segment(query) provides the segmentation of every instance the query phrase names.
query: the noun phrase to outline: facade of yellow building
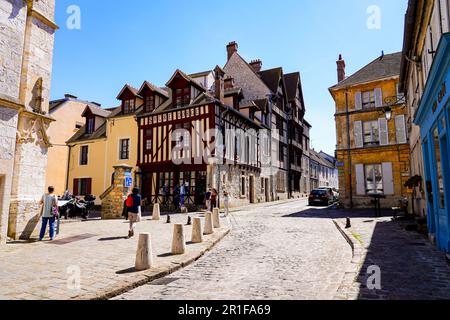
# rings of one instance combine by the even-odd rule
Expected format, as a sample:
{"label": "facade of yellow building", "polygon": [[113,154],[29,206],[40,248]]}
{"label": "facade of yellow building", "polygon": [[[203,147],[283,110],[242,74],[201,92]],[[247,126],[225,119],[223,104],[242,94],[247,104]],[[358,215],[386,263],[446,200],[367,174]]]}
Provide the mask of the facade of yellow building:
{"label": "facade of yellow building", "polygon": [[400,53],[381,56],[348,78],[345,78],[345,63],[340,56],[338,63],[338,84],[329,89],[336,103],[337,159],[339,167],[339,179],[340,193],[344,206],[351,208],[364,208],[373,206],[372,202],[374,194],[380,194],[387,197],[381,201],[381,206],[387,208],[400,205],[399,201],[408,195],[408,189],[404,186],[410,175],[409,149],[406,125],[407,112],[402,94],[398,91],[401,57]]}
{"label": "facade of yellow building", "polygon": [[88,105],[83,112],[84,125],[67,143],[69,147],[68,182],[67,189],[76,196],[85,196],[91,194],[97,197],[96,204],[101,204],[100,196],[111,186],[115,165],[127,165],[133,167],[134,181],[137,181],[136,173],[138,136],[138,129],[135,117],[139,109],[135,106],[142,106],[143,101],[136,89],[126,85],[118,96],[122,103],[119,107],[111,109],[103,109],[95,105]]}
{"label": "facade of yellow building", "polygon": [[48,130],[49,139],[53,147],[48,150],[48,161],[46,177],[46,186],[54,186],[56,195],[63,195],[67,188],[67,181],[69,148],[66,143],[84,124],[84,120],[82,114],[88,104],[95,104],[90,102],[80,100],[76,97],[72,95],[66,94],[64,98],[50,102],[50,116],[56,121],[52,122]]}

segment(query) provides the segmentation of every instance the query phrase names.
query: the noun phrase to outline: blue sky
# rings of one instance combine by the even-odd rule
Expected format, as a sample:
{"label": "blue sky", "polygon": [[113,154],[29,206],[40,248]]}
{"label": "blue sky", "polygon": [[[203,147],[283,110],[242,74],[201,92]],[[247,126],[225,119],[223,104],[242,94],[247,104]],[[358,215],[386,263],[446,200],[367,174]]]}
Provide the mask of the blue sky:
{"label": "blue sky", "polygon": [[[351,74],[380,55],[382,50],[386,53],[401,51],[403,38],[404,17],[407,5],[407,0],[239,0],[191,0],[131,0],[125,1],[57,0],[56,21],[61,29],[56,33],[52,88],[52,99],[59,99],[66,93],[71,93],[82,99],[99,102],[105,107],[115,107],[118,103],[115,97],[126,82],[138,88],[145,79],[163,87],[177,67],[190,74],[226,64],[226,44],[231,41],[238,41],[240,54],[248,60],[258,58],[262,60],[264,69],[283,66],[285,73],[301,71],[307,112],[306,118],[314,126],[311,135],[313,148],[333,154],[336,145],[334,115],[334,103],[327,89],[336,83],[336,60],[341,52],[347,64],[347,75]],[[70,5],[79,6],[81,14],[81,29],[68,29],[66,22],[70,15],[66,11]],[[371,14],[366,11],[374,5],[380,9],[380,28],[371,29],[366,26]]]}

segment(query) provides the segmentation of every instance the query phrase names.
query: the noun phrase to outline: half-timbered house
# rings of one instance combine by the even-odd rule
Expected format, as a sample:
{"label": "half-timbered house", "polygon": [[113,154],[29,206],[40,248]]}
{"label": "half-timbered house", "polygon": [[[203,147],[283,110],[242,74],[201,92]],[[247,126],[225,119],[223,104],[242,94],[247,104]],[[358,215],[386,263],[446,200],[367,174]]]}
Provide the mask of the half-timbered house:
{"label": "half-timbered house", "polygon": [[[233,205],[266,201],[261,195],[259,181],[261,170],[259,142],[260,132],[263,127],[253,118],[238,110],[242,97],[240,88],[234,86],[231,79],[225,79],[225,73],[218,65],[213,71],[189,76],[180,70],[176,71],[166,85],[169,92],[168,100],[153,111],[144,109],[137,117],[139,132],[138,164],[142,177],[142,194],[150,203],[176,204],[182,184],[186,188],[186,204],[202,205],[207,188],[215,188],[220,194],[226,190],[231,196]],[[214,82],[207,78],[212,74]]]}

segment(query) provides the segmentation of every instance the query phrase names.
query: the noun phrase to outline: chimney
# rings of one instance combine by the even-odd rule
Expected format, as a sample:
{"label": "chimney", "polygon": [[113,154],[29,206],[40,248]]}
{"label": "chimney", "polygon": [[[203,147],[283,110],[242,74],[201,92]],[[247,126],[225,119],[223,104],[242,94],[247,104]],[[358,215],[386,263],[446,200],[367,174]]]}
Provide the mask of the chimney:
{"label": "chimney", "polygon": [[214,91],[216,99],[222,102],[224,102],[224,80],[225,72],[218,66],[216,66],[214,70],[215,74],[215,83],[214,85],[215,91]]}
{"label": "chimney", "polygon": [[230,42],[227,46],[227,59],[230,60],[230,59],[234,53],[238,51],[238,44],[234,41],[232,42]]}
{"label": "chimney", "polygon": [[253,60],[250,62],[250,66],[254,69],[254,71],[257,73],[261,71],[262,67],[262,61],[259,59],[255,59],[257,60]]}
{"label": "chimney", "polygon": [[71,94],[67,94],[67,93],[63,96],[67,99],[77,99],[78,97]]}
{"label": "chimney", "polygon": [[345,62],[342,57],[342,54],[339,55],[339,59],[337,62],[337,67],[338,83],[344,80],[345,78],[345,69],[346,65]]}
{"label": "chimney", "polygon": [[230,77],[227,77],[224,81],[224,88],[226,89],[230,89],[234,88],[234,78]]}

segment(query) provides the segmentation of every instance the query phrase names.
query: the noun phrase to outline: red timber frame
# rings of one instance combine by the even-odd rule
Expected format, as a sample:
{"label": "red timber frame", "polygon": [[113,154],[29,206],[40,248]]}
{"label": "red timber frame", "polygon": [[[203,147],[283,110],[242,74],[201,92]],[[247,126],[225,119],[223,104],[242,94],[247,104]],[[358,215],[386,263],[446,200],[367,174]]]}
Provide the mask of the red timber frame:
{"label": "red timber frame", "polygon": [[[203,159],[203,153],[207,143],[198,138],[194,141],[192,133],[196,127],[203,134],[207,129],[216,128],[215,115],[215,104],[196,106],[168,110],[161,113],[141,116],[137,118],[139,129],[138,167],[140,167],[142,176],[142,195],[151,203],[176,203],[177,197],[175,186],[180,184],[183,180],[190,180],[186,204],[202,204],[206,188],[206,179],[207,165]],[[172,141],[172,134],[178,125],[189,130],[191,135],[191,157],[187,160],[190,164],[176,165],[172,160],[172,150],[176,143]],[[165,199],[161,191],[164,183],[168,183],[169,193]],[[151,150],[147,150],[147,142],[151,138]],[[198,162],[201,155],[202,161]]]}

